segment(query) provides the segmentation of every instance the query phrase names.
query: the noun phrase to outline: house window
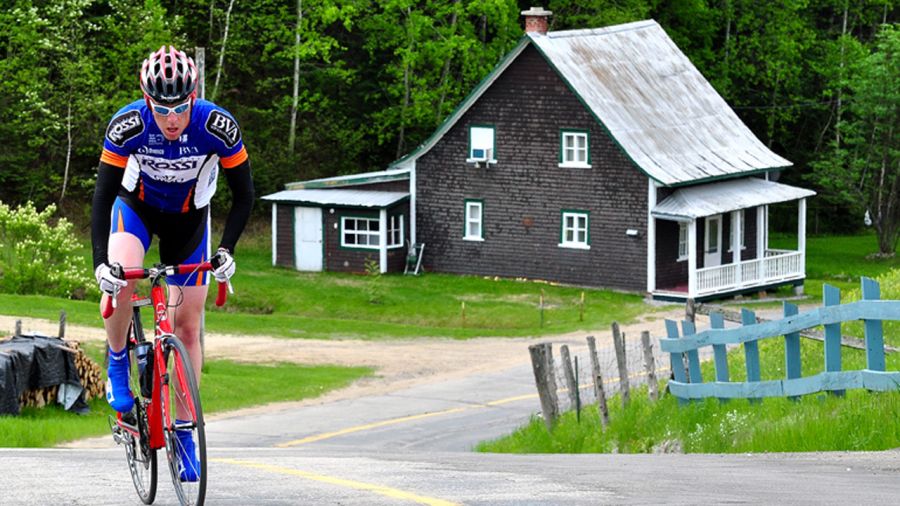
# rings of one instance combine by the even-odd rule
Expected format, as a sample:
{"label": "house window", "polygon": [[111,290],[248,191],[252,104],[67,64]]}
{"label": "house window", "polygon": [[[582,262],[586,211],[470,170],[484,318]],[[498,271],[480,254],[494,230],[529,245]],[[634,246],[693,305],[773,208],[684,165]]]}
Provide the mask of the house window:
{"label": "house window", "polygon": [[[745,240],[746,236],[745,213],[743,209],[738,211],[741,232],[740,239],[740,246],[741,250],[746,249],[746,245]],[[728,251],[732,251],[734,243],[735,225],[734,215],[732,213],[732,219],[729,238]]]}
{"label": "house window", "polygon": [[688,223],[679,223],[678,250],[678,256],[677,260],[680,261],[686,260],[688,257]]}
{"label": "house window", "polygon": [[464,240],[482,241],[484,236],[483,233],[483,201],[467,200],[465,203],[465,221]]}
{"label": "house window", "polygon": [[379,221],[377,218],[365,218],[341,217],[341,246],[345,247],[375,249],[379,247],[380,232]]}
{"label": "house window", "polygon": [[388,218],[388,248],[394,248],[403,246],[404,242],[404,215],[393,215]]}
{"label": "house window", "polygon": [[468,162],[488,162],[495,163],[495,130],[493,126],[471,126],[469,132],[469,145]]}
{"label": "house window", "polygon": [[559,167],[571,167],[590,168],[589,143],[587,131],[571,131],[561,130],[560,162]]}
{"label": "house window", "polygon": [[589,213],[586,211],[563,211],[561,223],[561,238],[560,247],[584,249],[589,249]]}

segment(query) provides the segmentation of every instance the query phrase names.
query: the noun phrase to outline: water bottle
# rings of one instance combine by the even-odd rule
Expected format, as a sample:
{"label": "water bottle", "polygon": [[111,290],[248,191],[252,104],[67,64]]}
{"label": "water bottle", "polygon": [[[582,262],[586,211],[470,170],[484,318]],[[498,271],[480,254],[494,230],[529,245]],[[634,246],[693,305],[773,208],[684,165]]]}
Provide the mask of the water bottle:
{"label": "water bottle", "polygon": [[143,342],[136,345],[134,350],[137,362],[139,373],[139,380],[141,388],[141,395],[149,398],[152,392],[152,364],[151,343]]}

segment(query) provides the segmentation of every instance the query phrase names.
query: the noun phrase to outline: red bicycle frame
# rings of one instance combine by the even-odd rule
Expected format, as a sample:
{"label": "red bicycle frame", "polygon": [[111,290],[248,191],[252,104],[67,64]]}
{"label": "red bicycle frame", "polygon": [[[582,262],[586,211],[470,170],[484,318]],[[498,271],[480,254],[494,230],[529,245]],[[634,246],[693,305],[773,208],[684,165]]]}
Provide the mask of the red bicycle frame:
{"label": "red bicycle frame", "polygon": [[[120,277],[126,280],[151,279],[150,301],[153,308],[155,338],[174,333],[168,315],[168,304],[165,291],[160,280],[169,275],[181,275],[205,272],[216,269],[211,262],[165,266],[156,266],[150,269],[138,268],[125,269]],[[170,412],[168,389],[168,379],[175,378],[184,381],[185,375],[170,375],[165,369],[165,360],[163,346],[153,346],[153,391],[147,411],[149,439],[148,444],[151,449],[163,448],[165,444],[163,425],[163,412]],[[219,283],[216,305],[221,307],[227,301],[227,283]],[[115,310],[112,297],[107,297],[102,313],[104,319],[109,318]],[[181,392],[190,392],[188,386],[184,384],[177,385]],[[138,296],[133,296],[133,300],[140,300]],[[191,410],[195,404],[190,403]],[[191,413],[193,418],[197,413]]]}

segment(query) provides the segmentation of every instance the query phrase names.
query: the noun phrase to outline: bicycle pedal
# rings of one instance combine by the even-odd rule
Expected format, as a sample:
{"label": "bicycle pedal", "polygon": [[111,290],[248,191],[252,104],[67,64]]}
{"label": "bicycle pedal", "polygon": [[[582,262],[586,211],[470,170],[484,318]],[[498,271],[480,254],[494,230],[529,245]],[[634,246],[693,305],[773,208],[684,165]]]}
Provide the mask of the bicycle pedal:
{"label": "bicycle pedal", "polygon": [[133,430],[137,430],[137,420],[135,415],[133,411],[128,411],[130,412],[122,413],[118,420],[118,424],[125,427]]}

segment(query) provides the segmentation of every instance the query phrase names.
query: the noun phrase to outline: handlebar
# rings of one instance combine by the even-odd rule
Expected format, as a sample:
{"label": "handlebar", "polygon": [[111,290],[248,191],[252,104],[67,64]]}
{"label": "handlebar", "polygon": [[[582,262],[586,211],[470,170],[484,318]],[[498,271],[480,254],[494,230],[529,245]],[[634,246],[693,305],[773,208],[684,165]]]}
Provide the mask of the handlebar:
{"label": "handlebar", "polygon": [[[152,277],[164,277],[174,275],[181,275],[213,271],[216,267],[218,257],[214,257],[209,261],[200,263],[159,266],[147,269],[141,268],[123,268],[117,264],[112,266],[112,273],[121,279],[126,280],[146,279]],[[215,304],[219,307],[223,306],[227,299],[228,292],[231,288],[229,282],[219,282]],[[116,292],[115,296],[108,296],[101,312],[103,318],[108,319],[116,309]]]}

